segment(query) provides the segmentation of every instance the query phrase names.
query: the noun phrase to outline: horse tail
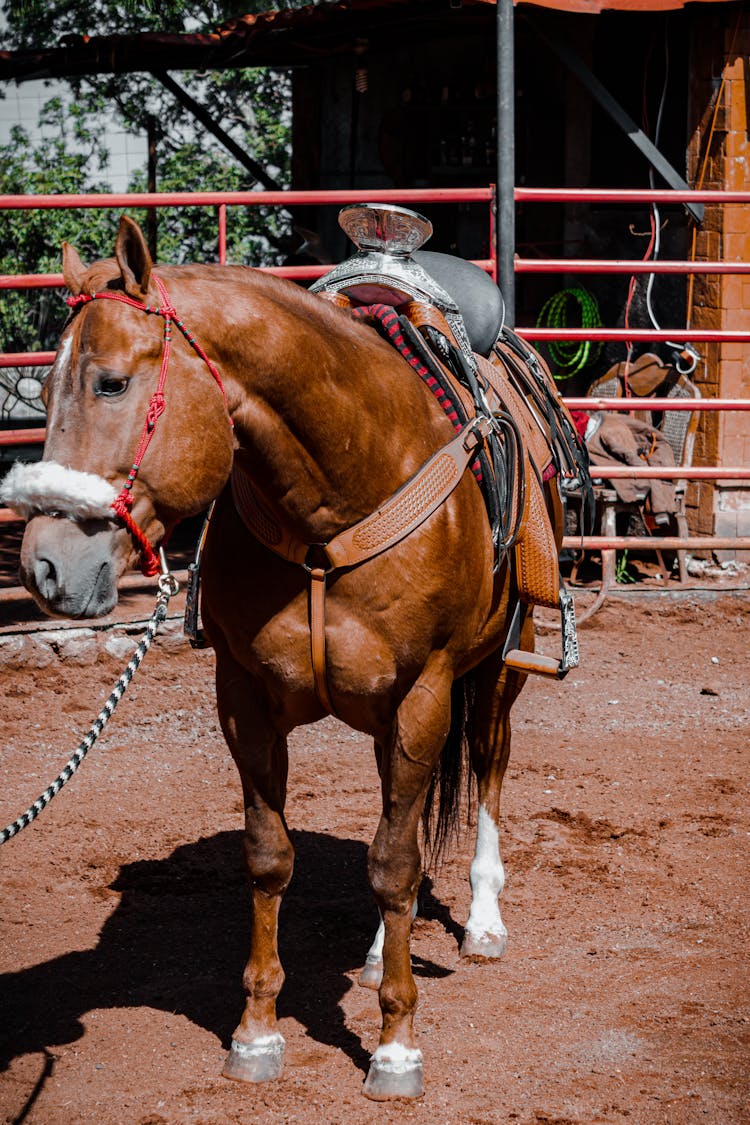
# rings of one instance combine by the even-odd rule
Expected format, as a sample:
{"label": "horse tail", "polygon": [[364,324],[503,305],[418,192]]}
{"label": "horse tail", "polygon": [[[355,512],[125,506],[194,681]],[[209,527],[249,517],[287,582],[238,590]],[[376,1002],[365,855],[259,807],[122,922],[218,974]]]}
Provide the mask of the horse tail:
{"label": "horse tail", "polygon": [[[469,673],[453,682],[451,693],[451,720],[449,732],[436,769],[432,777],[427,794],[422,818],[426,853],[428,867],[438,867],[443,860],[450,844],[459,839],[461,802],[468,757],[468,730],[475,698],[475,682],[473,674]],[[468,799],[471,804],[471,772],[469,772]]]}

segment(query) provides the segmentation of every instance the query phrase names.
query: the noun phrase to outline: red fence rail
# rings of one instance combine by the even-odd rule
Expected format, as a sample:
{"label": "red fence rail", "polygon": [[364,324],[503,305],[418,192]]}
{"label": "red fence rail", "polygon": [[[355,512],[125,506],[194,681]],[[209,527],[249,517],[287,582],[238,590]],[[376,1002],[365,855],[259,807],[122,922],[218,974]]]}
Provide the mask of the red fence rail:
{"label": "red fence rail", "polygon": [[[0,194],[0,210],[99,208],[217,207],[217,254],[219,262],[226,262],[227,208],[241,206],[272,207],[341,205],[359,202],[398,202],[406,204],[476,203],[488,205],[491,230],[495,195],[493,186],[480,188],[375,190],[130,193],[62,194],[30,196]],[[516,203],[596,203],[681,205],[685,203],[750,204],[750,191],[690,190],[627,190],[516,188]],[[750,262],[647,261],[572,259],[518,259],[515,264],[516,273],[655,274],[750,274]],[[549,328],[518,326],[518,334],[533,341],[576,341],[669,342],[750,342],[749,331],[719,329]],[[744,411],[750,409],[750,400],[729,399],[651,400],[644,404],[628,399],[566,399],[570,407],[589,410],[678,409],[709,411]],[[596,466],[596,478],[640,477],[670,479],[743,481],[750,479],[748,467],[607,468]],[[0,275],[0,290],[62,287],[62,274]],[[673,541],[675,549],[749,549],[750,539],[698,537]],[[54,362],[54,351],[0,354],[0,367],[46,366]],[[565,540],[566,545],[598,550],[640,542],[634,538],[592,536]],[[330,267],[312,266],[263,267],[270,272],[300,281],[319,277]],[[36,428],[0,431],[0,445],[20,445],[43,440],[44,430]],[[652,549],[672,548],[672,539],[648,537],[642,544]],[[498,276],[495,257],[477,263],[494,277]],[[7,514],[0,511],[0,523]]]}

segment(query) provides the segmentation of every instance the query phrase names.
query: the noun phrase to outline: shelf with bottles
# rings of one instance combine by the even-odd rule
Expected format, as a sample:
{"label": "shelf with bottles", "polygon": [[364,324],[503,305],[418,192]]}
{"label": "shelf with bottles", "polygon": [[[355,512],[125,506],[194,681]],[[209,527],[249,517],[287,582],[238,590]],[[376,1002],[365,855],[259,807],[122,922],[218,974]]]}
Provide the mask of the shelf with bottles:
{"label": "shelf with bottles", "polygon": [[491,173],[496,167],[497,150],[496,143],[496,125],[494,116],[481,116],[457,113],[438,116],[431,129],[430,168],[431,173],[451,176],[481,173]]}
{"label": "shelf with bottles", "polygon": [[445,85],[441,88],[439,101],[428,109],[427,118],[430,135],[430,169],[432,173],[453,176],[480,172],[489,173],[496,165],[497,146],[496,135],[496,114],[493,96],[494,89],[491,83],[480,78],[473,82],[465,82],[456,86]]}

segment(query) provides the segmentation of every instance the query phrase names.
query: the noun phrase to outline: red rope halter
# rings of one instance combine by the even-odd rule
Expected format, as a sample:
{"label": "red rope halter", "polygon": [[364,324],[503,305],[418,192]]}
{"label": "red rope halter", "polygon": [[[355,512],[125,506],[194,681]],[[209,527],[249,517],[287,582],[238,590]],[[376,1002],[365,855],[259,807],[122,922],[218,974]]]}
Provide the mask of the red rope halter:
{"label": "red rope halter", "polygon": [[164,392],[170,357],[172,337],[172,323],[176,325],[191,347],[205,363],[220,390],[228,409],[226,393],[217,368],[201,346],[179,318],[170,300],[166,287],[160,278],[154,276],[162,302],[161,306],[149,306],[118,291],[107,291],[91,294],[81,294],[67,298],[67,304],[74,310],[96,299],[110,299],[164,319],[164,342],[161,366],[156,390],[150,400],[142,431],[134,459],[124,485],[112,504],[113,511],[127,529],[140,550],[142,574],[152,577],[160,571],[160,563],[156,551],[146,535],[132,517],[131,510],[133,503],[132,488],[159,419],[166,408]]}

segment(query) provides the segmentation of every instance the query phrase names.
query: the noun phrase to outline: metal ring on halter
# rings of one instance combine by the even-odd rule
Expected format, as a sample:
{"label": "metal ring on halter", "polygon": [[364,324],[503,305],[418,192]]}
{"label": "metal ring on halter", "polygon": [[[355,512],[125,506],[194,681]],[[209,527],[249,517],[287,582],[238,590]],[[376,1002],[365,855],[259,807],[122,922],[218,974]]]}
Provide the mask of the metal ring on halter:
{"label": "metal ring on halter", "polygon": [[173,573],[167,573],[159,576],[157,583],[158,590],[163,595],[170,597],[174,596],[179,591],[179,584]]}
{"label": "metal ring on halter", "polygon": [[179,584],[174,575],[170,572],[163,547],[159,547],[159,559],[162,571],[157,581],[157,587],[160,593],[168,598],[174,596],[177,592],[179,588]]}

